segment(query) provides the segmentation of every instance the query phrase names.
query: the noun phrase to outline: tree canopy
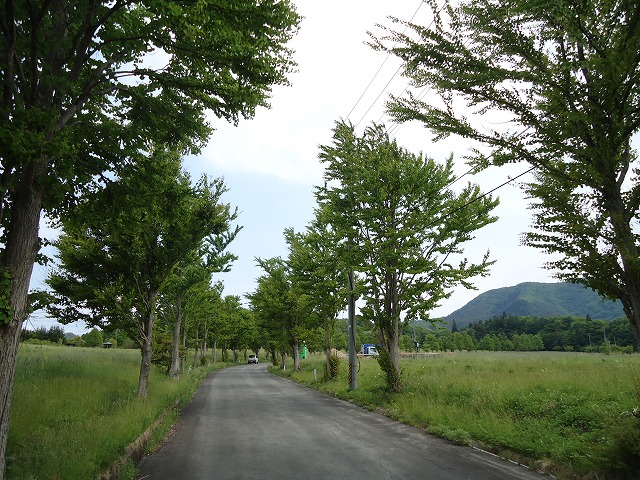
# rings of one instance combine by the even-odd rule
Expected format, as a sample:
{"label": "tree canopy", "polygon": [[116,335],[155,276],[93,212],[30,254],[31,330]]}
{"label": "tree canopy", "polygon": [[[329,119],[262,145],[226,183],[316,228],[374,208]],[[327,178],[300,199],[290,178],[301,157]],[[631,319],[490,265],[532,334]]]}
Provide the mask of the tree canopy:
{"label": "tree canopy", "polygon": [[[445,0],[443,5],[432,4],[435,21],[429,26],[405,23],[406,33],[387,29],[388,36],[373,41],[373,46],[391,51],[404,61],[404,71],[416,87],[432,87],[440,96],[441,103],[430,103],[414,95],[391,99],[388,110],[397,121],[420,120],[440,138],[453,133],[476,141],[483,147],[471,151],[470,162],[477,167],[525,161],[530,164],[535,177],[524,189],[531,198],[535,230],[526,234],[524,243],[561,256],[546,265],[561,279],[584,284],[610,299],[620,299],[636,336],[640,339],[640,256],[637,224],[640,199],[637,156],[631,141],[640,128],[640,4],[634,0],[470,0],[455,3]],[[502,111],[500,126],[476,121]]]}
{"label": "tree canopy", "polygon": [[235,216],[229,206],[220,203],[220,198],[225,189],[221,179],[210,181],[204,176],[193,187],[189,177],[181,171],[181,159],[173,152],[157,151],[154,155],[122,171],[120,177],[93,194],[83,196],[82,202],[62,217],[63,234],[54,244],[58,249],[59,266],[46,280],[56,296],[49,310],[64,323],[81,319],[90,325],[117,327],[125,330],[139,345],[143,354],[138,395],[146,396],[151,354],[152,330],[155,319],[158,296],[178,264],[190,254],[199,251],[205,237],[229,232]]}
{"label": "tree canopy", "polygon": [[207,114],[233,122],[252,117],[258,105],[267,105],[272,85],[285,84],[294,64],[287,42],[295,33],[300,19],[289,0],[237,1],[204,0],[180,2],[157,0],[76,1],[72,0],[7,0],[0,9],[0,116],[3,127],[0,132],[0,479],[4,478],[5,450],[19,333],[27,311],[27,294],[33,265],[41,245],[38,235],[42,210],[53,218],[75,201],[78,192],[105,179],[104,172],[113,172],[149,153],[153,145],[166,144],[182,153],[198,151],[211,132]]}
{"label": "tree canopy", "polygon": [[363,315],[369,316],[376,325],[381,346],[381,361],[391,363],[381,365],[387,374],[389,387],[400,390],[400,372],[398,362],[398,340],[401,319],[428,318],[428,312],[450,295],[453,287],[460,285],[473,288],[468,278],[486,274],[491,263],[487,254],[476,262],[465,259],[462,245],[473,239],[474,232],[497,219],[490,214],[498,202],[487,195],[482,194],[478,186],[469,184],[458,194],[449,187],[454,181],[452,158],[441,164],[421,154],[414,154],[399,146],[381,125],[368,126],[362,136],[357,136],[352,125],[339,121],[334,129],[333,144],[321,146],[320,160],[326,165],[324,186],[317,189],[318,204],[326,211],[327,222],[337,233],[336,253],[363,277],[360,292],[364,300]]}
{"label": "tree canopy", "polygon": [[284,236],[290,250],[287,262],[292,282],[298,291],[305,295],[307,311],[305,313],[307,330],[317,329],[323,333],[325,357],[325,378],[334,378],[337,374],[336,359],[332,360],[332,351],[336,329],[336,321],[338,313],[345,306],[344,266],[335,252],[335,243],[338,239],[332,229],[323,219],[322,210],[316,210],[315,216],[303,233],[296,233],[291,229],[285,229]]}

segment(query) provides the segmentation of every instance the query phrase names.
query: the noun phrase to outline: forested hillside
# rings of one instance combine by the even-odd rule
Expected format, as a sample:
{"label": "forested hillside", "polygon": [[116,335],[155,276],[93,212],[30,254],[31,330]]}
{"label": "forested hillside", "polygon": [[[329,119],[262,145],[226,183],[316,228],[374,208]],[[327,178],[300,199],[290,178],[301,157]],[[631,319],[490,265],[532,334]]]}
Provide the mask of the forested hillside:
{"label": "forested hillside", "polygon": [[501,315],[548,317],[569,316],[598,319],[603,320],[610,320],[624,316],[621,303],[607,300],[603,301],[597,293],[580,285],[565,283],[544,283],[526,282],[515,286],[496,289],[481,294],[461,308],[446,316],[445,320],[451,323],[454,319],[459,327],[464,327],[475,321],[487,320],[493,317]]}

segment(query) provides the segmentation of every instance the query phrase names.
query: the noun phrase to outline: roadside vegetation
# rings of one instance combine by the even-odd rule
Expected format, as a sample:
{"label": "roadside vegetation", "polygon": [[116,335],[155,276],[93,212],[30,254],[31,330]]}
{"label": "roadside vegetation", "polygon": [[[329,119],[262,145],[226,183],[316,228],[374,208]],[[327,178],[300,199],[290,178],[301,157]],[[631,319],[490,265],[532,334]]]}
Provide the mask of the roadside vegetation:
{"label": "roadside vegetation", "polygon": [[404,358],[400,360],[404,382],[403,392],[392,394],[386,386],[385,375],[373,358],[360,358],[358,390],[348,391],[346,360],[342,364],[336,381],[324,382],[320,374],[324,359],[315,353],[302,363],[300,372],[287,365],[286,371],[273,367],[272,371],[328,394],[354,402],[364,407],[462,444],[476,446],[565,479],[637,478],[640,473],[640,420],[632,414],[638,403],[637,389],[640,382],[640,357],[636,355],[610,355],[552,352],[457,352],[419,358]]}
{"label": "roadside vegetation", "polygon": [[[125,453],[126,447],[140,436],[157,420],[150,446],[162,439],[175,419],[180,407],[187,403],[204,378],[214,369],[226,366],[223,362],[191,369],[177,381],[171,379],[160,367],[151,370],[151,385],[147,399],[136,395],[141,353],[136,349],[94,349],[22,344],[18,357],[7,453],[7,479],[91,479],[108,470]],[[123,476],[118,478],[134,478],[133,463],[123,462],[121,472],[131,471],[131,477]]]}

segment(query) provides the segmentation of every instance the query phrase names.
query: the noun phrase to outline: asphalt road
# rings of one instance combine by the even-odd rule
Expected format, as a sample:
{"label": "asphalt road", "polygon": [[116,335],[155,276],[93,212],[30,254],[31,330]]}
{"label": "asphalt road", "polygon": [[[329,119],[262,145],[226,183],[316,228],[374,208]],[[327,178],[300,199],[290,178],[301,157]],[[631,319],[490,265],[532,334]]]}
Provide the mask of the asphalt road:
{"label": "asphalt road", "polygon": [[457,446],[348,403],[319,393],[268,373],[264,364],[239,366],[218,371],[206,380],[182,415],[180,426],[171,440],[156,454],[146,457],[139,465],[139,479],[152,480],[275,479],[316,480],[327,479],[376,480],[381,479],[480,480],[549,478],[486,453],[467,447]]}

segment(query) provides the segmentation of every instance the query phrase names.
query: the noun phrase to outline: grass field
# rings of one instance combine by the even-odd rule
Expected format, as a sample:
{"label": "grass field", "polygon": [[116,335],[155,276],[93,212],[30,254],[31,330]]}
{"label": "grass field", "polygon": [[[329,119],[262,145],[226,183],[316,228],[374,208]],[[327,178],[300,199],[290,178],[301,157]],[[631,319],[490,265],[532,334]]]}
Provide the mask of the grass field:
{"label": "grass field", "polygon": [[[169,412],[163,427],[167,429],[175,416],[175,404],[188,401],[203,378],[210,372],[212,368],[199,368],[182,377],[179,382],[173,381],[154,368],[150,382],[150,396],[145,399],[136,398],[136,393],[140,361],[139,350],[99,349],[27,345],[23,343],[19,352],[12,405],[7,456],[7,475],[9,480],[52,479],[94,479],[124,453],[126,446],[133,441],[164,413]],[[130,465],[130,479],[136,470]],[[157,435],[164,435],[161,427]]]}
{"label": "grass field", "polygon": [[552,353],[464,352],[443,354],[433,357],[402,360],[404,391],[400,394],[390,394],[385,388],[384,377],[376,361],[370,358],[361,358],[357,390],[348,392],[347,361],[342,360],[340,378],[335,382],[322,383],[323,357],[314,355],[302,362],[303,370],[294,373],[290,364],[285,371],[273,370],[319,390],[357,403],[365,407],[463,444],[475,445],[566,479],[640,478],[640,420],[631,413],[639,404],[640,355],[610,355],[567,353]]}

